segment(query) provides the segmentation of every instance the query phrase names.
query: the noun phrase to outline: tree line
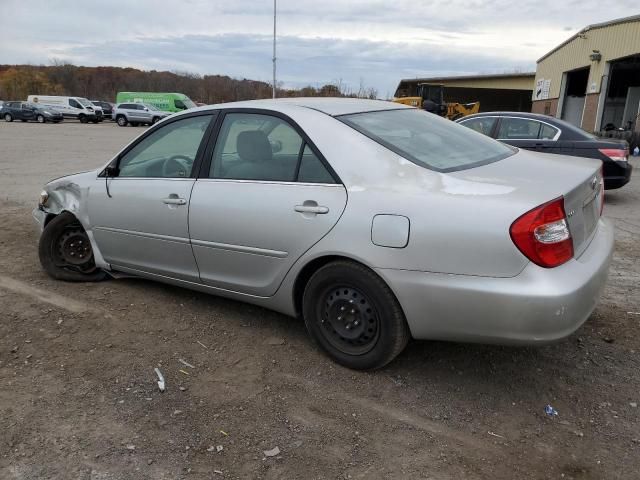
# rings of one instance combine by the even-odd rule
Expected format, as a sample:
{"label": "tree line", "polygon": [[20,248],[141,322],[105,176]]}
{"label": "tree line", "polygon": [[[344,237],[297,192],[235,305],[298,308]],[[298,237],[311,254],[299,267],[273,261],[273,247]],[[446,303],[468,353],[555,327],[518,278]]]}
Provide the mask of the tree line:
{"label": "tree line", "polygon": [[[271,84],[261,81],[233,78],[223,75],[202,75],[190,73],[162,71],[144,71],[134,68],[126,68],[106,66],[96,67],[77,66],[65,63],[48,66],[18,65],[0,65],[0,100],[25,100],[29,94],[78,96],[96,100],[115,101],[117,91],[128,91],[180,92],[197,102],[209,104],[255,99],[270,98],[272,94]],[[358,89],[353,89],[340,82],[319,87],[309,86],[297,89],[289,89],[278,86],[277,97],[322,96],[339,96],[365,98],[377,98],[377,90],[364,86],[362,80]]]}

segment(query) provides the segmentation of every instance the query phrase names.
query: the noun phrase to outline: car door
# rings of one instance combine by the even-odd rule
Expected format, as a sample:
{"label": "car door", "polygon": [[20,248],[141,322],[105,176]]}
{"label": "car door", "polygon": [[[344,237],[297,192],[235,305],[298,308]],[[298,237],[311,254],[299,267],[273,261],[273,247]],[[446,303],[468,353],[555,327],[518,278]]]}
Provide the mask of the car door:
{"label": "car door", "polygon": [[180,118],[150,130],[122,153],[117,160],[117,175],[113,178],[104,179],[104,185],[98,184],[89,191],[89,216],[94,238],[103,257],[116,270],[143,272],[191,281],[197,281],[199,276],[189,240],[188,227],[189,200],[195,179],[193,174],[201,156],[206,133],[215,114],[208,112]]}
{"label": "car door", "polygon": [[288,119],[273,113],[233,110],[227,112],[219,122],[219,132],[214,147],[209,147],[202,174],[195,183],[190,203],[189,224],[192,247],[199,269],[202,283],[219,288],[259,296],[271,296],[276,292],[287,272],[298,258],[332,229],[345,209],[347,195],[344,187],[306,134]]}
{"label": "car door", "polygon": [[22,120],[34,120],[35,116],[35,109],[31,106],[25,103],[24,102],[21,106],[20,114]]}
{"label": "car door", "polygon": [[151,117],[150,113],[148,109],[145,105],[141,104],[137,104],[135,105],[136,111],[136,116],[138,121],[145,123],[151,123]]}
{"label": "car door", "polygon": [[551,125],[537,120],[521,117],[501,117],[495,133],[496,139],[517,147],[547,153],[560,153],[559,146],[557,140],[560,130]]}

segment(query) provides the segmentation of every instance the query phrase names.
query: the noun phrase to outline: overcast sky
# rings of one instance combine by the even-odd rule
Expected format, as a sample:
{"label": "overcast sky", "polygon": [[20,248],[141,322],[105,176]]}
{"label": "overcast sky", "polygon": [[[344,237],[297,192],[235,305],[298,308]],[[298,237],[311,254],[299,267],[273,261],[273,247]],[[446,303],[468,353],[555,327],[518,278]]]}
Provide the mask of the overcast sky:
{"label": "overcast sky", "polygon": [[[485,0],[278,0],[278,80],[287,86],[321,85],[340,80],[356,90],[360,82],[377,89],[380,98],[393,94],[400,78],[522,71],[534,71],[536,59],[586,25],[639,13],[636,0]],[[107,65],[224,75],[270,81],[272,64],[273,0],[0,0],[1,36],[0,63],[49,64],[55,59],[88,66]]]}

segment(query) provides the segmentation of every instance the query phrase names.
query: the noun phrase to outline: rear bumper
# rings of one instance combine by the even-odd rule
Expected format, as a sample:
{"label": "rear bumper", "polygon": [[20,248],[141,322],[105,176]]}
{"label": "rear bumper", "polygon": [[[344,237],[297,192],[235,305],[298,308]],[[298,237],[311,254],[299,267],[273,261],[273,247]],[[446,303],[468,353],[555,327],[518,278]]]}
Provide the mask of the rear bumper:
{"label": "rear bumper", "polygon": [[616,189],[620,188],[625,185],[630,181],[631,175],[633,169],[632,165],[628,162],[616,162],[618,165],[618,167],[615,175],[605,175],[604,180],[604,185],[606,190]]}
{"label": "rear bumper", "polygon": [[530,344],[547,343],[564,338],[579,328],[591,314],[604,287],[613,250],[613,227],[605,220],[600,220],[598,230],[589,246],[581,256],[553,269],[545,269],[530,262],[518,276],[510,278],[479,277],[430,273],[404,270],[378,269],[378,273],[385,279],[395,293],[402,306],[414,338],[509,344]]}

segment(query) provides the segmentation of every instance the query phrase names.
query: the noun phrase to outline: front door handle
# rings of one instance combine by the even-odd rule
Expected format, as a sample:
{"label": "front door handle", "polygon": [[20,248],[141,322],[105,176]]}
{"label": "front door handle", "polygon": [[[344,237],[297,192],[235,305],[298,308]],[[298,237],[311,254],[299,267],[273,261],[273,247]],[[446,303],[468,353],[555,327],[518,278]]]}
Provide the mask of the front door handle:
{"label": "front door handle", "polygon": [[329,212],[329,208],[325,206],[321,206],[317,205],[296,205],[294,209],[297,212],[303,213],[322,214],[326,214]]}
{"label": "front door handle", "polygon": [[186,199],[177,197],[178,196],[171,196],[167,198],[165,198],[162,200],[164,204],[171,205],[184,205],[187,203]]}

